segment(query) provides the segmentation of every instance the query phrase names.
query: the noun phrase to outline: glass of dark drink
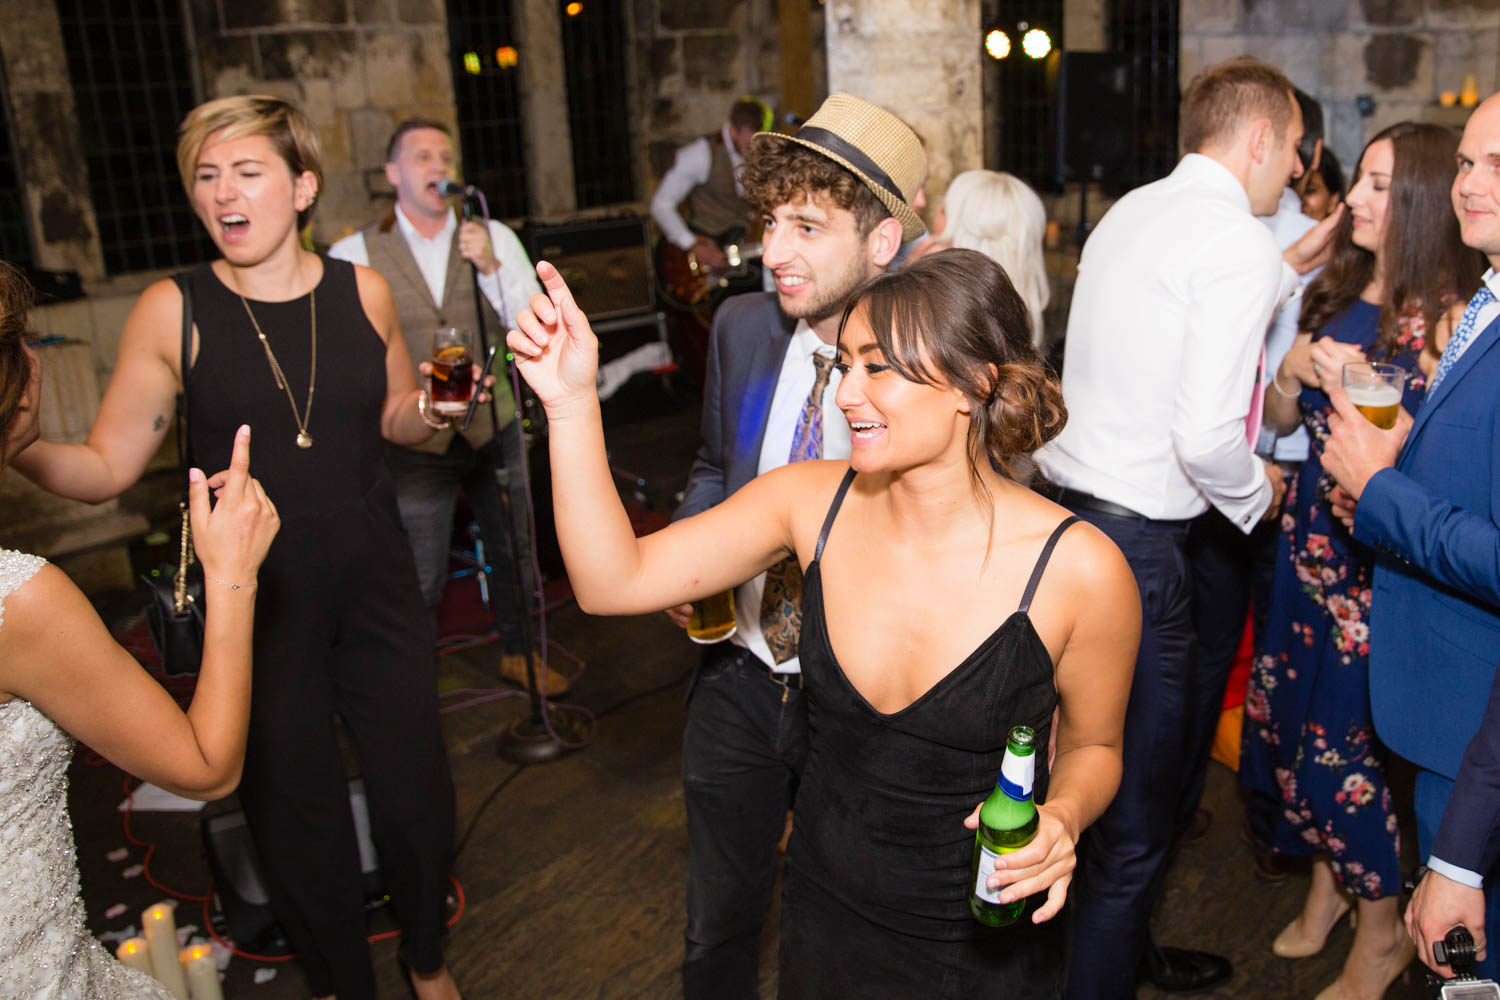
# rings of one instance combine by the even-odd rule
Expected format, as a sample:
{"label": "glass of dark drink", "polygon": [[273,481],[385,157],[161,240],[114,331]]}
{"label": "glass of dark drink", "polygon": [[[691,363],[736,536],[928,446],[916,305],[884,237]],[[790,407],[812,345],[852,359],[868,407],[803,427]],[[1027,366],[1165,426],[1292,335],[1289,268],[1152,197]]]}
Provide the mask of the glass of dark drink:
{"label": "glass of dark drink", "polygon": [[464,416],[474,391],[473,369],[474,353],[474,336],[471,330],[445,327],[434,330],[429,392],[435,413],[447,416]]}

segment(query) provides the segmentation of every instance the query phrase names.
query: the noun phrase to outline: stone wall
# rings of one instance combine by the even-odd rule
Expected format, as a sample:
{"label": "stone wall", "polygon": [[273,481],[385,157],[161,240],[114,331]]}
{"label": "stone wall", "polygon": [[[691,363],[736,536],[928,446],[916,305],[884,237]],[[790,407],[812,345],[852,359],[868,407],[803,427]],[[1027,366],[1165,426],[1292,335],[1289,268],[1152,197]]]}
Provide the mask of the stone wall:
{"label": "stone wall", "polygon": [[[782,75],[776,0],[636,0],[632,6],[637,135],[643,169],[638,174],[647,180],[641,197],[648,198],[661,174],[671,165],[676,149],[692,139],[719,130],[733,101],[748,94],[766,100],[780,116]],[[827,94],[822,15],[817,0],[781,0],[809,4],[815,104]]]}
{"label": "stone wall", "polygon": [[898,114],[925,140],[930,171],[925,189],[932,200],[924,214],[930,220],[937,200],[957,173],[983,166],[984,144],[980,61],[979,0],[828,0],[827,13],[829,90],[851,92]]}
{"label": "stone wall", "polygon": [[[1391,123],[1406,119],[1452,122],[1463,117],[1437,108],[1439,94],[1459,91],[1465,73],[1476,73],[1480,98],[1495,92],[1500,61],[1500,5],[1491,0],[1181,0],[1181,78],[1184,86],[1196,71],[1233,56],[1248,53],[1280,67],[1296,84],[1323,103],[1329,144],[1349,173],[1368,137]],[[1356,100],[1367,95],[1374,104],[1368,117],[1361,114]]]}
{"label": "stone wall", "polygon": [[104,269],[96,217],[90,200],[75,105],[56,7],[48,0],[0,0],[0,59],[4,62],[9,111],[20,173],[29,179],[26,194],[29,225],[36,238],[36,263],[43,268],[76,271],[86,278],[101,276]]}

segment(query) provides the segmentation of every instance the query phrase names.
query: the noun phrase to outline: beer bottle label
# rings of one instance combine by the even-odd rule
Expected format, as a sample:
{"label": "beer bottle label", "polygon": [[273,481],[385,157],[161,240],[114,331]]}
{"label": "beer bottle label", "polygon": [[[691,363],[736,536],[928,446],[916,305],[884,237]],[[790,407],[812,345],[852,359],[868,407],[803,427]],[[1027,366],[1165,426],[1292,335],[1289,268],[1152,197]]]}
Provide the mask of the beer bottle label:
{"label": "beer bottle label", "polygon": [[1008,752],[1004,756],[1000,775],[997,783],[1000,789],[1010,798],[1018,801],[1030,799],[1033,793],[1035,754],[1028,754],[1023,756]]}
{"label": "beer bottle label", "polygon": [[987,879],[993,873],[995,860],[1000,854],[1009,853],[1019,848],[1003,848],[997,851],[984,844],[979,843],[980,861],[974,889],[974,895],[985,902],[995,905],[1001,905],[1000,893],[1004,890],[1004,886],[991,890],[987,885]]}

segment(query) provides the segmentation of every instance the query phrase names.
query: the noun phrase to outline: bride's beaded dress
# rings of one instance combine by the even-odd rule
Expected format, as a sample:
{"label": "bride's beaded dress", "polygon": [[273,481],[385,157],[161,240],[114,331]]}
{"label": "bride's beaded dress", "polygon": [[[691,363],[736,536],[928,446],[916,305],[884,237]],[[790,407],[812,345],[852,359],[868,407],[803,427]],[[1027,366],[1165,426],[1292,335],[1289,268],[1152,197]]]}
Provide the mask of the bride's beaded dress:
{"label": "bride's beaded dress", "polygon": [[[74,741],[38,709],[18,697],[0,704],[0,997],[36,1000],[86,1000],[124,998],[171,1000],[171,995],[150,977],[120,965],[86,929],[71,824],[67,809],[67,772]],[[41,557],[0,549],[0,625],[3,621],[4,599],[31,578],[44,563]]]}

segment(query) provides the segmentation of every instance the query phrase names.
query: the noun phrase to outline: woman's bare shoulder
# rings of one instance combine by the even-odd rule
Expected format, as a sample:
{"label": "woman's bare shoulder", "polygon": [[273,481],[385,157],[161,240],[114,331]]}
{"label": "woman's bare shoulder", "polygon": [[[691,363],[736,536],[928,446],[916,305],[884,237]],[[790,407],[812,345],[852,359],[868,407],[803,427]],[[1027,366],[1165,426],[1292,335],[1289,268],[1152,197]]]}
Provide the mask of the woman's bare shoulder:
{"label": "woman's bare shoulder", "polygon": [[138,297],[127,321],[128,325],[147,324],[152,331],[167,330],[175,337],[180,331],[183,303],[182,290],[172,278],[165,278],[149,284]]}
{"label": "woman's bare shoulder", "polygon": [[[1114,593],[1135,593],[1134,577],[1123,555],[1113,541],[1101,530],[1086,520],[1079,518],[1068,525],[1060,534],[1048,563],[1048,575],[1056,574],[1075,593],[1087,593],[1107,598]],[[1045,506],[1042,519],[1051,523],[1055,529],[1074,517],[1071,511],[1037,494],[1035,499]]]}
{"label": "woman's bare shoulder", "polygon": [[[71,633],[97,619],[81,592],[65,573],[50,563],[43,563],[22,583],[4,595],[0,604],[0,689],[9,694],[29,695],[26,673],[35,668],[37,651],[45,646],[49,635],[58,630]],[[90,614],[81,620],[76,614],[88,606]]]}
{"label": "woman's bare shoulder", "polygon": [[383,339],[387,339],[395,323],[395,310],[393,298],[388,282],[379,272],[368,266],[354,264],[357,293],[362,306],[372,325]]}

